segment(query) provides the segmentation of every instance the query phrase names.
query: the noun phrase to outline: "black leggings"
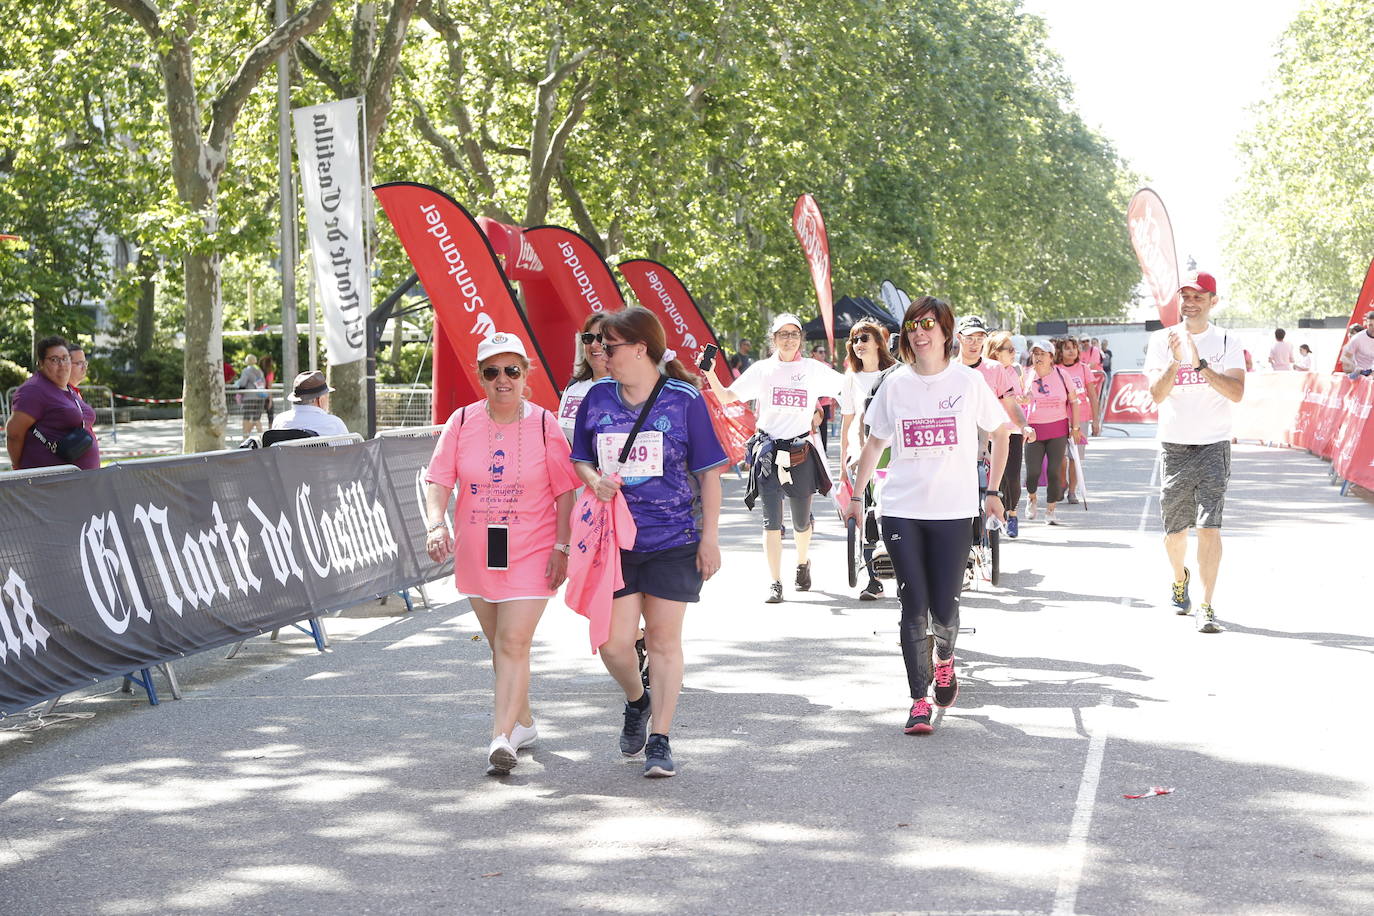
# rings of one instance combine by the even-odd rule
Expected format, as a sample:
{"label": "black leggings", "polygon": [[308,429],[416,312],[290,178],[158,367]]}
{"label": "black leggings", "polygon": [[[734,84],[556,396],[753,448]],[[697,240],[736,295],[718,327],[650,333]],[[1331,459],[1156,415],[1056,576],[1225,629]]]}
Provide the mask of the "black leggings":
{"label": "black leggings", "polygon": [[1001,486],[1003,493],[1003,504],[1006,511],[1014,513],[1018,510],[1021,497],[1021,483],[1024,437],[1020,434],[1012,434],[1009,438],[1008,455]]}
{"label": "black leggings", "polygon": [[1064,497],[1061,484],[1062,466],[1065,459],[1068,440],[1066,435],[1045,441],[1038,439],[1034,442],[1025,445],[1025,483],[1028,496],[1034,496],[1038,490],[1042,461],[1048,456],[1046,500],[1048,504],[1058,503]]}
{"label": "black leggings", "polygon": [[921,520],[884,516],[882,520],[883,538],[895,570],[901,607],[900,638],[912,699],[924,698],[932,677],[925,642],[928,629],[934,635],[937,655],[947,659],[954,651],[959,624],[959,597],[969,556],[973,527],[973,519]]}

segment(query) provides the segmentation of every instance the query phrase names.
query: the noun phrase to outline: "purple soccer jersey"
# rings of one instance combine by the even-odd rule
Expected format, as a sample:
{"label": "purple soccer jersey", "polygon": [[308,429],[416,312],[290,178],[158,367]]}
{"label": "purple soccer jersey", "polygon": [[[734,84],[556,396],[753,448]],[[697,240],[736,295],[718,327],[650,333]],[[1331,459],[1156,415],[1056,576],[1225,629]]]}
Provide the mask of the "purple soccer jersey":
{"label": "purple soccer jersey", "polygon": [[[622,478],[622,490],[638,530],[634,551],[655,551],[700,541],[691,475],[723,464],[728,460],[715,434],[705,401],[693,386],[671,378],[663,387],[636,441]],[[621,401],[618,384],[609,376],[591,385],[578,409],[571,450],[573,460],[588,462],[606,471],[599,457],[603,452],[616,453],[639,416],[640,406],[629,408]]]}

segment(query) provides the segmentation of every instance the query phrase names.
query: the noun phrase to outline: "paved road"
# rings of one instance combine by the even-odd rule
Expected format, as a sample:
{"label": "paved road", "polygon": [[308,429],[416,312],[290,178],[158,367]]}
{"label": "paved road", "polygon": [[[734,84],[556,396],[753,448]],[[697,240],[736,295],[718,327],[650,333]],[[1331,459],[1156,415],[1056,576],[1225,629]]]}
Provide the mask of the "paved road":
{"label": "paved road", "polygon": [[[540,744],[505,781],[483,776],[489,717],[487,650],[463,602],[399,617],[374,606],[332,622],[333,651],[319,656],[302,637],[253,641],[234,662],[200,655],[182,667],[186,699],[151,709],[139,700],[107,695],[62,707],[94,717],[0,737],[0,911],[22,914],[428,912],[909,913],[1366,913],[1374,911],[1374,790],[1365,720],[1374,638],[1369,540],[1374,505],[1336,495],[1323,464],[1301,453],[1238,447],[1218,610],[1229,632],[1204,637],[1162,605],[1167,589],[1147,441],[1118,439],[1093,444],[1091,512],[1063,509],[1064,527],[1029,526],[1004,552],[1004,587],[965,594],[960,701],[928,739],[903,736],[905,686],[896,639],[895,601],[861,604],[842,583],[839,526],[822,519],[813,592],[767,606],[755,520],[738,507],[739,484],[727,483],[726,565],[687,620],[688,682],[673,735],[680,776],[651,782],[617,753],[620,700],[587,645],[584,621],[555,603],[539,628],[533,666]],[[1175,788],[1169,796],[1123,800],[1154,785]]]}

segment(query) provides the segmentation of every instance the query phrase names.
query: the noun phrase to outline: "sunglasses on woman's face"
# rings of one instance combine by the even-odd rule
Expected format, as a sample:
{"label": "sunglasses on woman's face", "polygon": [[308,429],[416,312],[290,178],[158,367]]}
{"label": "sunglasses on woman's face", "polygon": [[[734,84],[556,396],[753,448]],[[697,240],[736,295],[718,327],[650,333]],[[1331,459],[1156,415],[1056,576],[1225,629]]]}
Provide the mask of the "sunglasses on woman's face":
{"label": "sunglasses on woman's face", "polygon": [[489,382],[497,379],[503,369],[508,378],[513,379],[520,379],[524,373],[523,367],[516,365],[508,365],[503,367],[499,367],[491,366],[483,368],[481,372],[483,379]]}
{"label": "sunglasses on woman's face", "polygon": [[595,343],[599,344],[603,342],[603,335],[599,333],[593,333],[588,332],[580,334],[581,343],[585,346],[589,346]]}
{"label": "sunglasses on woman's face", "polygon": [[908,332],[915,331],[918,327],[923,330],[929,331],[935,328],[938,324],[937,318],[929,316],[923,317],[906,321],[904,325],[904,330]]}
{"label": "sunglasses on woman's face", "polygon": [[869,333],[861,333],[850,338],[851,343],[856,344],[864,344],[869,343],[872,337]]}

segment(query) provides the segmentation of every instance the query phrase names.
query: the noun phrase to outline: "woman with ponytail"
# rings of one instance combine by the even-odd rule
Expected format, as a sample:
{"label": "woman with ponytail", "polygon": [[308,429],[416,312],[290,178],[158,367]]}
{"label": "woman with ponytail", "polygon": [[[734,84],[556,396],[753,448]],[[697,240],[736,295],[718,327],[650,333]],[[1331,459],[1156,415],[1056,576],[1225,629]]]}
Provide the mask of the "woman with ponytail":
{"label": "woman with ponytail", "polygon": [[[609,640],[599,648],[604,665],[626,694],[620,744],[621,753],[629,758],[645,752],[644,776],[669,778],[677,772],[669,747],[669,733],[683,679],[682,627],[687,604],[699,600],[701,585],[721,567],[718,528],[721,499],[720,472],[728,460],[716,436],[696,379],[666,347],[663,328],[652,312],[637,306],[606,315],[599,326],[609,376],[592,383],[578,408],[571,452],[579,477],[601,500],[610,502],[618,489],[623,494],[638,531],[633,549],[620,551],[624,587],[614,593]],[[642,684],[635,644],[642,618],[649,664],[650,686]],[[630,434],[639,426],[623,465],[620,460]],[[700,527],[692,478],[700,494]]]}

